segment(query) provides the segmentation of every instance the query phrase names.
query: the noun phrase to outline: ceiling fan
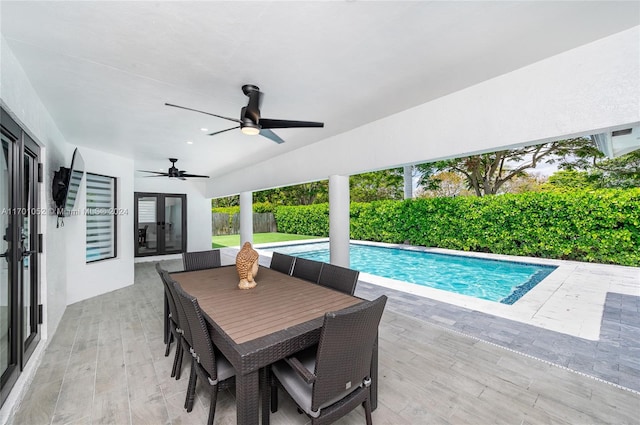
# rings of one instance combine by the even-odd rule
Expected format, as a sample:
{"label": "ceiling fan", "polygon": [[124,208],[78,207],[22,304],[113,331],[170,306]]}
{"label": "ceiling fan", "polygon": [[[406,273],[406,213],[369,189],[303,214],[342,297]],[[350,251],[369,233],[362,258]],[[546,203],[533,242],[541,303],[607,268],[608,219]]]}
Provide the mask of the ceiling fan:
{"label": "ceiling fan", "polygon": [[243,134],[251,135],[255,135],[259,134],[277,143],[284,143],[284,140],[274,133],[271,129],[285,128],[324,127],[324,123],[319,122],[301,121],[286,120],[262,118],[260,112],[261,99],[263,94],[257,86],[248,84],[242,86],[242,91],[249,99],[247,106],[241,109],[240,119],[231,118],[182,106],[166,103],[165,105],[201,113],[224,119],[238,123],[239,125],[234,127],[208,134],[211,136],[235,129],[240,128]]}
{"label": "ceiling fan", "polygon": [[177,178],[182,180],[186,180],[186,178],[209,178],[209,176],[201,175],[189,174],[185,171],[179,170],[174,164],[179,160],[175,158],[168,158],[172,165],[168,170],[168,172],[161,172],[153,171],[139,170],[137,171],[157,174],[154,176],[145,176],[148,177],[162,177]]}

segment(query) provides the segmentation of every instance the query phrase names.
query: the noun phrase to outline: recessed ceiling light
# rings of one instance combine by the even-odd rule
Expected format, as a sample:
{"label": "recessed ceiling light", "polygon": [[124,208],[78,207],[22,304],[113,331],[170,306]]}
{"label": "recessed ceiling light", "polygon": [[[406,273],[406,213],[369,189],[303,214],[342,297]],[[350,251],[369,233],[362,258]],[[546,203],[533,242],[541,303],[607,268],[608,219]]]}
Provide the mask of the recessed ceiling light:
{"label": "recessed ceiling light", "polygon": [[186,143],[191,145],[192,143],[193,145],[193,141],[189,141],[191,140],[187,141]]}
{"label": "recessed ceiling light", "polygon": [[206,128],[203,128],[199,129],[203,132],[205,132],[209,130]]}

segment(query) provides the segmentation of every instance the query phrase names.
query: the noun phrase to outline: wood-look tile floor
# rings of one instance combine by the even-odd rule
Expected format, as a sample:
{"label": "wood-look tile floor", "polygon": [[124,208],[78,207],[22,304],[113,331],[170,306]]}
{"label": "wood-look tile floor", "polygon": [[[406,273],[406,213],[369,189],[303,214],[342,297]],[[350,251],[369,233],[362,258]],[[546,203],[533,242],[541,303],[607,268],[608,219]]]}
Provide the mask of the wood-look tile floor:
{"label": "wood-look tile floor", "polygon": [[[379,405],[373,416],[374,424],[601,424],[637,424],[640,413],[640,398],[638,394],[428,323],[387,309],[380,325],[380,374]],[[163,288],[151,262],[136,264],[136,283],[129,287],[71,305],[66,310],[58,329],[49,343],[41,365],[24,399],[10,422],[17,424],[205,424],[208,411],[208,394],[200,388],[196,404],[191,414],[182,409],[190,369],[185,361],[182,378],[177,381],[170,377],[174,348],[166,358],[162,338]],[[305,415],[299,415],[287,396],[281,394],[279,411],[271,416],[272,424],[304,424],[309,422]],[[236,415],[234,395],[232,390],[219,393],[215,424],[234,424]],[[337,422],[343,424],[365,424],[361,408]],[[180,261],[162,262],[168,270],[180,270]]]}

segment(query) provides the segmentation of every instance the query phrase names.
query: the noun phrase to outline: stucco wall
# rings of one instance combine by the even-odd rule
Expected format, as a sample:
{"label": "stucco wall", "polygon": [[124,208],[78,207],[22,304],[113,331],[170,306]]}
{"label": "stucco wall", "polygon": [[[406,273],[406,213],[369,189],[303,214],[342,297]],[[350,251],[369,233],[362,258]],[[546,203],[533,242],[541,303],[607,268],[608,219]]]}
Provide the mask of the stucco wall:
{"label": "stucco wall", "polygon": [[66,217],[64,229],[68,241],[66,261],[67,267],[67,303],[69,304],[130,285],[134,283],[133,240],[133,160],[81,147],[79,150],[84,160],[86,172],[117,177],[117,202],[118,208],[124,210],[125,214],[117,216],[117,257],[92,263],[86,263],[86,216],[82,211],[86,205],[86,177],[82,182],[76,203],[75,208],[81,214],[74,216]]}

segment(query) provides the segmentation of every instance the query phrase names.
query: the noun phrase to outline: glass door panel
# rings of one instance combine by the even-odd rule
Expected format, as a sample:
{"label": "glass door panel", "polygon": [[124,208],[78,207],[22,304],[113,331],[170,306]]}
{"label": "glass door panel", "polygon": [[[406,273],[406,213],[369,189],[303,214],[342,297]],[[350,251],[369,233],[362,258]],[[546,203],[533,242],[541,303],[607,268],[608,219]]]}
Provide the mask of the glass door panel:
{"label": "glass door panel", "polygon": [[141,254],[145,255],[158,253],[158,221],[157,217],[158,213],[158,199],[154,196],[138,197],[136,208],[137,208],[137,225],[136,223],[138,237],[137,254]]}
{"label": "glass door panel", "polygon": [[37,161],[29,151],[25,150],[23,157],[23,175],[21,176],[23,184],[21,207],[20,250],[20,275],[23,297],[23,337],[26,349],[37,332],[37,286],[33,285],[37,282],[36,266],[37,256],[37,234],[35,230],[37,217],[34,213],[36,200],[35,195],[37,176],[36,172],[37,166]]}
{"label": "glass door panel", "polygon": [[0,228],[1,232],[0,245],[0,288],[0,375],[3,375],[7,370],[10,364],[10,328],[11,306],[10,299],[11,277],[8,236],[10,235],[9,213],[11,208],[10,195],[9,150],[10,144],[3,136],[2,145],[2,157],[0,160],[0,212]]}
{"label": "glass door panel", "polygon": [[182,252],[182,225],[183,219],[182,215],[183,207],[181,197],[170,196],[166,196],[164,202],[164,218],[163,223],[164,229],[165,253],[178,252]]}

